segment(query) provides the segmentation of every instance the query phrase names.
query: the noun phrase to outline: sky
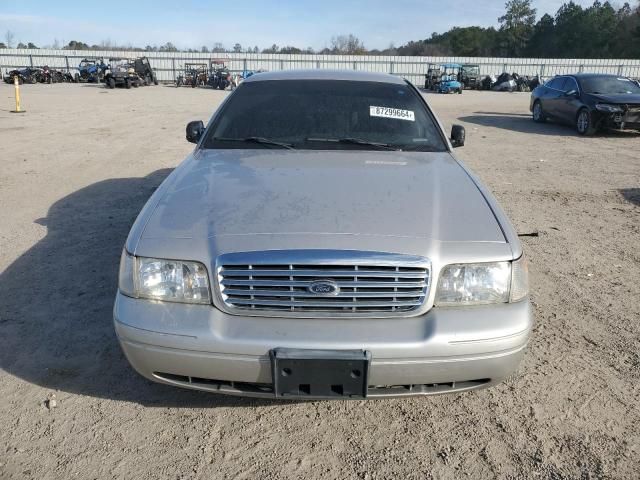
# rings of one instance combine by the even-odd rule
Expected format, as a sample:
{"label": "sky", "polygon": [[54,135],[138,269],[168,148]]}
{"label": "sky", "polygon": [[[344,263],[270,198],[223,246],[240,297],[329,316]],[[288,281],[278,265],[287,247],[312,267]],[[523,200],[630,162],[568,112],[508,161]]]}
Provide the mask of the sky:
{"label": "sky", "polygon": [[[383,49],[392,44],[399,46],[411,40],[418,40],[430,37],[432,32],[441,33],[454,26],[497,26],[497,18],[504,13],[504,0],[456,0],[452,1],[418,0],[314,0],[240,0],[209,2],[192,0],[154,1],[109,0],[105,1],[0,0],[0,41],[4,42],[7,29],[14,33],[14,44],[32,42],[39,46],[53,45],[56,39],[61,46],[72,40],[93,44],[109,41],[113,44],[138,46],[161,45],[170,42],[180,48],[198,48],[220,42],[228,48],[239,42],[243,48],[258,46],[261,50],[274,44],[319,49],[329,46],[332,36],[352,33],[362,40],[368,49]],[[538,17],[545,13],[555,13],[563,1],[533,0],[533,6],[538,9]],[[593,0],[573,0],[582,5],[590,5]]]}

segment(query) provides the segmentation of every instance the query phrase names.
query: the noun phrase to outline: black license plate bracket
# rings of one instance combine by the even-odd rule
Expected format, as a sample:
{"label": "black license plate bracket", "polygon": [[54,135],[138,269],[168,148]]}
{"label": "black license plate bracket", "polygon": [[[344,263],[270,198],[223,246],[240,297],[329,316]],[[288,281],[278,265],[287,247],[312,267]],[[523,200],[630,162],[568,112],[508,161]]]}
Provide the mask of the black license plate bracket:
{"label": "black license plate bracket", "polygon": [[279,398],[293,398],[362,399],[366,398],[371,357],[371,353],[363,350],[320,350],[277,348],[270,351],[274,394]]}

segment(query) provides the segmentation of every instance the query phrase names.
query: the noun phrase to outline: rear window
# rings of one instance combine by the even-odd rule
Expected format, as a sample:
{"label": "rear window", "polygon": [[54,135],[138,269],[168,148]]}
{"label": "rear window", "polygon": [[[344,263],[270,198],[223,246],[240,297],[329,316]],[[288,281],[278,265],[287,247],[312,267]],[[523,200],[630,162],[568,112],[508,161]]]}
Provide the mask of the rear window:
{"label": "rear window", "polygon": [[640,87],[628,78],[611,76],[605,76],[599,77],[595,76],[593,77],[586,77],[581,79],[581,84],[583,89],[586,93],[597,94],[640,94]]}
{"label": "rear window", "polygon": [[[445,151],[446,147],[434,119],[417,93],[407,84],[391,84],[376,82],[317,80],[281,80],[243,83],[229,99],[215,121],[208,130],[203,148],[278,148],[277,144],[261,142],[243,142],[242,139],[258,138],[289,145],[297,149],[378,149],[383,145],[403,150],[424,151]],[[369,143],[381,144],[376,146]]]}

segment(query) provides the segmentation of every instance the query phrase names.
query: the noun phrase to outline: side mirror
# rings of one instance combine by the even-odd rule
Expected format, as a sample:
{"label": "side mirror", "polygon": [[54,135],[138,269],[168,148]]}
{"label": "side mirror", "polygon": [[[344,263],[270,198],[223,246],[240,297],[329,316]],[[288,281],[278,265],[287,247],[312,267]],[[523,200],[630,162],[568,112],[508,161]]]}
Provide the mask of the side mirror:
{"label": "side mirror", "polygon": [[570,97],[576,97],[578,96],[578,92],[575,90],[572,90],[565,92],[565,96]]}
{"label": "side mirror", "polygon": [[186,129],[186,138],[189,142],[197,144],[200,139],[205,131],[205,127],[203,122],[199,120],[200,121],[193,121],[188,123]]}
{"label": "side mirror", "polygon": [[454,148],[460,147],[464,146],[465,142],[466,135],[465,128],[460,125],[453,125],[451,132],[451,143]]}

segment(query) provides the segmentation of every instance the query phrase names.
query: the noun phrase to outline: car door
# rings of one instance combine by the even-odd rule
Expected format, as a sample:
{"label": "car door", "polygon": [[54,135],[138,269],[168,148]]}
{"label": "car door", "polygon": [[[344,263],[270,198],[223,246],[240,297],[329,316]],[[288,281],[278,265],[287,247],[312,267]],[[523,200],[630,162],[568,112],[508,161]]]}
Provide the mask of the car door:
{"label": "car door", "polygon": [[572,77],[566,77],[562,88],[564,93],[557,99],[557,118],[562,121],[572,124],[574,123],[578,111],[582,105],[580,98],[580,90],[576,80]]}
{"label": "car door", "polygon": [[564,95],[564,91],[563,89],[566,82],[566,77],[562,76],[555,78],[546,84],[546,88],[545,97],[542,102],[543,104],[543,109],[546,114],[557,119],[561,119],[562,101]]}

